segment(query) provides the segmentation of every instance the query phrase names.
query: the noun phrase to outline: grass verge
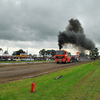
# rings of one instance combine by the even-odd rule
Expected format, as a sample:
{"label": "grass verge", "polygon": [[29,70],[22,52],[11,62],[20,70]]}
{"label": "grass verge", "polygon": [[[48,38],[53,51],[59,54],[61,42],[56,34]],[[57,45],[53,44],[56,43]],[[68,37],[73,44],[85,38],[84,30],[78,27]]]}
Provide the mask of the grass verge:
{"label": "grass verge", "polygon": [[[76,66],[75,67],[63,70],[51,73],[41,76],[33,78],[30,78],[22,80],[12,82],[3,84],[0,84],[0,100],[100,100],[100,60],[94,62],[88,63],[82,65]],[[31,84],[33,81],[34,79],[36,84],[35,93],[31,93]],[[62,75],[63,77],[59,79],[53,79],[58,76],[59,76]],[[94,64],[95,63],[95,66]],[[66,65],[67,67],[67,64]]]}
{"label": "grass verge", "polygon": [[0,61],[0,63],[15,63],[28,62],[45,62],[56,61],[54,60],[40,60],[42,61],[36,60],[38,61]]}

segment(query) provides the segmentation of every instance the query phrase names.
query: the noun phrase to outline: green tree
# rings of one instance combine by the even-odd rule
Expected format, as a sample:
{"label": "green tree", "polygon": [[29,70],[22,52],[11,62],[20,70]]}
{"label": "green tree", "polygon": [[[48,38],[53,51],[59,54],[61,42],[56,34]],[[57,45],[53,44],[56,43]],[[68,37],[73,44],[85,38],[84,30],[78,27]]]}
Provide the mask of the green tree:
{"label": "green tree", "polygon": [[24,53],[26,52],[22,50],[24,49],[21,49],[17,51],[16,54],[16,55],[20,55],[20,53]]}
{"label": "green tree", "polygon": [[18,51],[14,51],[12,55],[20,55],[20,53],[24,53],[26,52],[22,50],[24,49],[19,49]]}
{"label": "green tree", "polygon": [[17,50],[16,52],[15,50],[12,54],[13,56],[16,55]]}
{"label": "green tree", "polygon": [[44,56],[46,53],[46,55],[50,55],[54,56],[55,54],[55,50],[47,50],[47,51],[44,49],[43,49],[39,51],[39,54],[42,53],[40,54]]}
{"label": "green tree", "polygon": [[4,51],[3,50],[1,47],[0,50]]}
{"label": "green tree", "polygon": [[52,58],[55,54],[55,50],[51,50],[51,52]]}
{"label": "green tree", "polygon": [[31,52],[29,55],[30,56],[32,56]]}
{"label": "green tree", "polygon": [[6,52],[5,50],[4,54],[8,54],[7,50]]}
{"label": "green tree", "polygon": [[48,50],[46,52],[48,56],[50,54],[50,50]]}
{"label": "green tree", "polygon": [[98,58],[99,52],[98,53],[98,48],[95,48],[90,51],[90,55],[91,59],[94,58],[92,59]]}
{"label": "green tree", "polygon": [[43,49],[38,52],[41,53],[42,56],[43,54],[43,58],[46,52],[45,49]]}
{"label": "green tree", "polygon": [[81,57],[85,57],[85,53],[83,52],[81,52],[80,55]]}

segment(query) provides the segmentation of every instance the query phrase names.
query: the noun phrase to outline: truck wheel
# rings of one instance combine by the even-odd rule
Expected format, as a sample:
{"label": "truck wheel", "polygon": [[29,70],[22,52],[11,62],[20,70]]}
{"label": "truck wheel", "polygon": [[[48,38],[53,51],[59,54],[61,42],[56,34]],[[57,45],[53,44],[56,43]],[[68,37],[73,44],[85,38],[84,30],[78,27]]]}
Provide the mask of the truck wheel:
{"label": "truck wheel", "polygon": [[73,62],[71,58],[70,61],[71,64]]}
{"label": "truck wheel", "polygon": [[70,63],[73,63],[74,62],[74,58],[71,58]]}
{"label": "truck wheel", "polygon": [[65,63],[67,64],[67,58]]}
{"label": "truck wheel", "polygon": [[59,64],[59,62],[56,63]]}

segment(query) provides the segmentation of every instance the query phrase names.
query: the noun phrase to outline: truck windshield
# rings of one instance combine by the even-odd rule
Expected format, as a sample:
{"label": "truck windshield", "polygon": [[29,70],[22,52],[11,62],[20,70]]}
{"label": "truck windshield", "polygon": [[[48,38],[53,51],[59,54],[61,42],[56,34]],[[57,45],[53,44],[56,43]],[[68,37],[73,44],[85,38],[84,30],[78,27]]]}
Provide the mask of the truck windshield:
{"label": "truck windshield", "polygon": [[64,55],[65,53],[65,51],[56,51],[56,55]]}

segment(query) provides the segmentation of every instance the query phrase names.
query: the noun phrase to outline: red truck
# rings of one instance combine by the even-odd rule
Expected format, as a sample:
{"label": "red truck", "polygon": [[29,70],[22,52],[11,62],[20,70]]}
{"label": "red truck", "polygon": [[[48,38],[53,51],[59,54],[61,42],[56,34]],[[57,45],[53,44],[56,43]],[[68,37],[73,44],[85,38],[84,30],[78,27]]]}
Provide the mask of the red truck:
{"label": "red truck", "polygon": [[71,56],[70,52],[68,52],[65,50],[57,50],[55,54],[55,60],[57,64],[59,63],[63,63],[74,62],[79,60],[79,58],[76,58],[79,56],[75,57],[77,56]]}

